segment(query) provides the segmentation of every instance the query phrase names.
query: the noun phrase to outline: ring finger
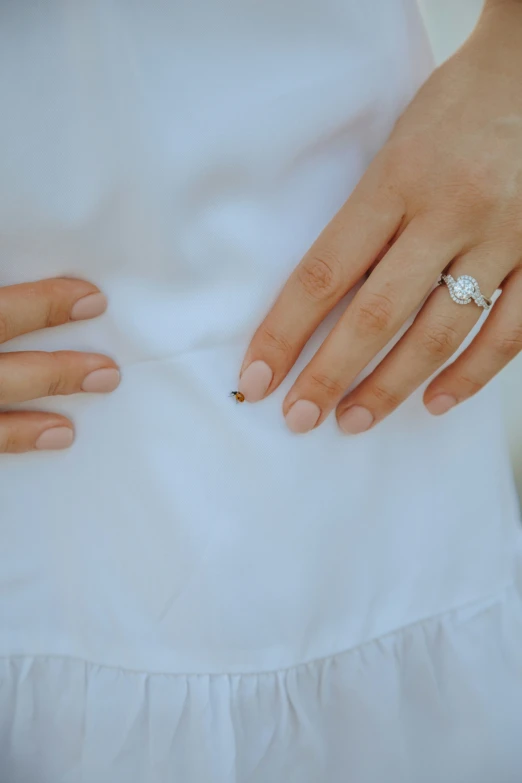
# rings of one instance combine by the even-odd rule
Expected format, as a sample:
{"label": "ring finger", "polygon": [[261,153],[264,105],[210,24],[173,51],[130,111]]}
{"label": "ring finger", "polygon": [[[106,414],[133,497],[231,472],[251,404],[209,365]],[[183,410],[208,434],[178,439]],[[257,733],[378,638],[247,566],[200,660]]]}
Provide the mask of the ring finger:
{"label": "ring finger", "polygon": [[518,266],[502,284],[502,296],[482,329],[462,354],[436,377],[425,391],[424,398],[428,410],[436,415],[444,413],[456,404],[467,399],[479,391],[522,350],[522,314],[520,304],[522,300],[522,266]]}
{"label": "ring finger", "polygon": [[[342,430],[349,434],[356,434],[367,430],[391,413],[452,356],[476,324],[484,311],[472,301],[465,307],[453,301],[446,285],[441,285],[432,292],[412,325],[397,344],[370,375],[341,401],[337,409],[337,419]],[[498,264],[498,254],[493,263],[489,254],[477,249],[464,255],[452,264],[449,273],[456,279],[461,275],[472,275],[476,277],[484,296],[490,296],[498,287],[504,278],[508,269],[512,267],[512,261]]]}

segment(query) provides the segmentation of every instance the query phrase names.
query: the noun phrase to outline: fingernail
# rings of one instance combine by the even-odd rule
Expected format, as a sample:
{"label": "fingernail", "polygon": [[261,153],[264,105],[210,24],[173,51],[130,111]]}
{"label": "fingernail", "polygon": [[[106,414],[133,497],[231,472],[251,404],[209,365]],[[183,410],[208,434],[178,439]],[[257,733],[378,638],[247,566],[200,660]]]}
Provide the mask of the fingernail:
{"label": "fingernail", "polygon": [[239,381],[238,390],[244,394],[245,398],[248,402],[256,402],[261,400],[264,396],[273,378],[273,373],[271,368],[264,361],[256,360],[250,364],[242,374]]}
{"label": "fingernail", "polygon": [[433,398],[433,399],[426,403],[426,407],[431,414],[436,416],[444,414],[457,404],[456,398],[448,394],[439,394]]}
{"label": "fingernail", "polygon": [[311,430],[317,422],[321,413],[319,406],[312,402],[307,400],[299,400],[292,405],[285,418],[286,424],[293,433],[303,434]]}
{"label": "fingernail", "polygon": [[70,312],[70,320],[74,321],[90,319],[101,315],[107,308],[107,298],[101,293],[93,293],[78,300],[73,306]]}
{"label": "fingernail", "polygon": [[108,368],[95,370],[86,376],[82,384],[81,388],[84,392],[99,393],[105,393],[114,391],[118,386],[120,382],[120,374],[117,369]]}
{"label": "fingernail", "polygon": [[39,450],[58,450],[70,447],[74,439],[74,433],[71,428],[62,426],[57,426],[44,431],[38,438],[35,444],[35,448]]}
{"label": "fingernail", "polygon": [[347,434],[358,434],[366,431],[370,428],[374,421],[374,417],[368,409],[358,405],[354,405],[347,409],[340,417],[338,422],[341,430]]}

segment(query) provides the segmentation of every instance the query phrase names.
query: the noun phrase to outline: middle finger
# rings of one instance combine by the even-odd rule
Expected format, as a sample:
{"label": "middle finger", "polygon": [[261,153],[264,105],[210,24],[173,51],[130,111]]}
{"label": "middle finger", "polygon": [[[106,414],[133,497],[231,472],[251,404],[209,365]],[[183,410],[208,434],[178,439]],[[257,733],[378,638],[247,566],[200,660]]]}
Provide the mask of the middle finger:
{"label": "middle finger", "polygon": [[[356,434],[364,431],[387,416],[450,358],[476,325],[484,311],[473,302],[463,306],[454,302],[446,286],[442,285],[433,291],[410,328],[372,373],[361,382],[338,406],[337,415],[340,428],[348,434]],[[452,264],[449,272],[456,280],[461,274],[476,275],[483,295],[490,296],[498,287],[512,264],[511,259],[506,258],[503,263],[498,263],[501,253],[487,253],[484,248],[477,248],[461,257]]]}
{"label": "middle finger", "polygon": [[72,394],[79,392],[111,392],[119,385],[120,375],[115,363],[108,356],[68,351],[59,351],[54,353],[40,352],[9,352],[0,355],[0,406],[23,402],[52,395]]}
{"label": "middle finger", "polygon": [[460,241],[455,236],[444,240],[440,235],[440,227],[419,218],[408,226],[367,280],[312,360],[300,375],[284,401],[283,409],[288,427],[295,432],[306,432],[321,423],[340,400],[345,391],[357,376],[394,336],[428,293],[439,274],[460,249]]}

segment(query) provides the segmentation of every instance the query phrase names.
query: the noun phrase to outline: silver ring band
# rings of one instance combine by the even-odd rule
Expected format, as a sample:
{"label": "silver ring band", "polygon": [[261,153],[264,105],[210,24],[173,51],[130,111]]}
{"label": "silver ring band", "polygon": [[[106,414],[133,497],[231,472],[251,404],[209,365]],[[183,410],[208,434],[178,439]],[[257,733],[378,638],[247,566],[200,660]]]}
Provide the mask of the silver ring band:
{"label": "silver ring band", "polygon": [[468,275],[459,276],[456,281],[451,275],[442,274],[439,279],[438,284],[441,285],[445,283],[453,300],[458,304],[468,304],[473,302],[487,311],[492,307],[492,300],[486,297],[481,293],[479,285],[475,278]]}

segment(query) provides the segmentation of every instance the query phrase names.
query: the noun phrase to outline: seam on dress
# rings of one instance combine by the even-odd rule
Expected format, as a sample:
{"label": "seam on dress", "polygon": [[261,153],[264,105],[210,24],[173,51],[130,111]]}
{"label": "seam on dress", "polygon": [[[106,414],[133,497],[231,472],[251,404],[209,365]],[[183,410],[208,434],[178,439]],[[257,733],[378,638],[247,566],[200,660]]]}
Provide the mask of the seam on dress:
{"label": "seam on dress", "polygon": [[516,589],[516,583],[512,581],[500,589],[481,598],[472,600],[418,620],[385,633],[356,645],[326,656],[322,656],[279,668],[250,672],[173,672],[151,671],[101,663],[77,656],[56,654],[36,654],[24,653],[8,655],[0,655],[0,661],[28,660],[48,660],[71,661],[93,668],[105,669],[121,672],[125,674],[192,679],[203,678],[225,678],[229,679],[238,678],[272,676],[316,665],[323,665],[327,662],[355,653],[394,636],[400,636],[415,628],[474,607],[481,607],[485,610],[498,603],[502,594]]}

